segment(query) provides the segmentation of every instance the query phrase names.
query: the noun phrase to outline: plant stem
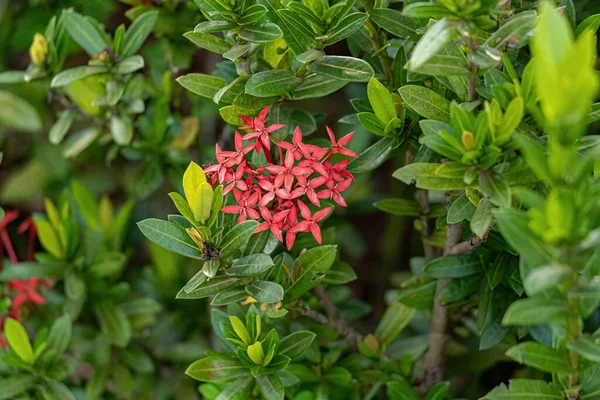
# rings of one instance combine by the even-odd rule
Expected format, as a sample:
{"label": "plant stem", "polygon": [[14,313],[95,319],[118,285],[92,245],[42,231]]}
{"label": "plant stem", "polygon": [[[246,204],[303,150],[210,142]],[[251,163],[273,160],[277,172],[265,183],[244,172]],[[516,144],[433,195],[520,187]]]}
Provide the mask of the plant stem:
{"label": "plant stem", "polygon": [[[568,298],[568,309],[569,315],[567,333],[567,341],[571,341],[577,339],[581,333],[579,321],[579,299],[575,298]],[[578,399],[578,390],[577,388],[580,382],[579,369],[580,358],[579,354],[573,351],[569,351],[569,362],[573,371],[569,376],[568,381],[569,389],[574,392],[569,393],[569,399]]]}
{"label": "plant stem", "polygon": [[[439,295],[443,288],[449,283],[450,279],[438,279],[436,287],[436,292],[429,330],[428,339],[428,349],[424,357],[424,376],[419,389],[424,393],[428,392],[434,385],[442,380],[444,375],[446,362],[445,355],[445,346],[448,339],[447,327],[448,323],[448,312],[446,308],[442,306]],[[446,238],[444,246],[443,255],[450,255],[453,247],[460,242],[462,235],[462,228],[460,223],[456,224],[448,224],[446,228]],[[446,191],[445,202],[446,209],[448,210],[451,204],[451,193]]]}
{"label": "plant stem", "polygon": [[288,308],[297,312],[302,315],[312,319],[319,323],[330,327],[340,334],[341,337],[347,341],[352,348],[356,348],[358,342],[364,339],[363,335],[359,333],[351,327],[346,324],[346,322],[340,319],[331,319],[320,313],[311,309],[301,300],[299,299],[289,304],[288,303]]}
{"label": "plant stem", "polygon": [[[476,90],[478,85],[477,65],[470,61],[467,68],[474,74],[470,78],[468,82],[468,101],[471,102],[477,100],[478,95]],[[475,38],[466,38],[469,46],[470,53],[473,54],[477,51],[477,42]]]}

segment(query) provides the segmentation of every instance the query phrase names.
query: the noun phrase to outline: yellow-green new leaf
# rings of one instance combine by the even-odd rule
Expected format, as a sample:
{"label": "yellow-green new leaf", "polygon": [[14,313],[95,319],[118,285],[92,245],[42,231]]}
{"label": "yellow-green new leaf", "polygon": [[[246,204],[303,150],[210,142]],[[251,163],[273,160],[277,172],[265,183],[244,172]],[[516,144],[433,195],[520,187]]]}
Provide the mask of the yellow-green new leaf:
{"label": "yellow-green new leaf", "polygon": [[230,322],[235,332],[238,336],[244,343],[248,344],[252,343],[248,332],[244,324],[238,317],[234,316],[230,316]]}
{"label": "yellow-green new leaf", "polygon": [[16,320],[11,318],[7,318],[4,330],[6,338],[10,347],[17,355],[20,359],[29,364],[32,364],[35,360],[35,358],[29,338],[23,326]]}
{"label": "yellow-green new leaf", "polygon": [[198,188],[201,183],[206,182],[206,178],[204,172],[200,166],[193,162],[191,162],[185,172],[183,176],[183,183],[182,181],[185,196],[190,206],[190,208],[194,209],[194,196]]}
{"label": "yellow-green new leaf", "polygon": [[196,220],[204,224],[206,220],[210,217],[211,210],[213,197],[213,190],[210,184],[206,182],[202,182],[198,187],[194,196],[194,200],[193,213]]}
{"label": "yellow-green new leaf", "polygon": [[252,361],[258,365],[262,365],[265,356],[264,351],[262,347],[262,343],[261,342],[257,342],[252,345],[248,347],[247,352],[248,350],[248,356]]}

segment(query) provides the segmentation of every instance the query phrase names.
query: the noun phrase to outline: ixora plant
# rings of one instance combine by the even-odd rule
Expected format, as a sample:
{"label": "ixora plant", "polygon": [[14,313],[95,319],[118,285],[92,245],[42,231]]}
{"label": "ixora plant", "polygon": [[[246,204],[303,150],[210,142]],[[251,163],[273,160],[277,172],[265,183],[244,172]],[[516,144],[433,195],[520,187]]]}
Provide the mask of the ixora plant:
{"label": "ixora plant", "polygon": [[[18,212],[0,210],[0,323],[0,399],[169,399],[174,398],[298,400],[378,399],[595,400],[600,396],[600,144],[591,124],[600,120],[597,38],[600,14],[577,23],[573,1],[512,2],[501,0],[453,0],[392,2],[385,0],[195,0],[137,4],[126,14],[133,22],[108,34],[101,24],[70,9],[51,20],[45,32],[34,37],[28,70],[0,72],[0,84],[46,84],[55,105],[48,135],[70,162],[100,148],[99,159],[142,166],[146,189],[130,198],[148,197],[170,176],[170,197],[178,213],[163,219],[145,218],[157,211],[129,200],[116,208],[106,195],[100,200],[75,179],[57,201],[45,200],[46,215],[37,213],[17,226]],[[375,208],[409,224],[406,236],[385,237],[385,247],[401,247],[408,262],[400,279],[376,265],[366,273],[386,282],[385,307],[375,308],[351,296],[350,283],[361,284],[347,241],[340,234],[357,208]],[[11,130],[40,131],[44,125],[33,107],[11,92],[1,91],[0,100],[16,113],[0,110],[0,118]],[[199,109],[217,112],[225,124],[208,159],[189,163],[201,120]],[[335,127],[309,104],[333,93],[354,96]],[[195,73],[183,49],[188,42],[222,57],[213,74]],[[64,69],[68,46],[76,44],[88,53],[88,65]],[[29,233],[27,261],[19,262],[8,232]],[[382,175],[402,189],[385,190],[390,195],[353,198],[357,191],[370,192]],[[182,25],[200,22],[177,43],[173,26],[183,12]],[[141,241],[148,245],[152,267],[139,266]],[[148,37],[156,38],[167,50],[142,50]],[[127,229],[132,218],[149,242]],[[339,114],[341,100],[323,110]],[[501,374],[491,368],[500,362],[505,369]],[[123,199],[120,186],[110,198]],[[35,253],[36,236],[44,251]],[[16,115],[31,115],[29,125]],[[187,383],[192,391],[178,391]]]}

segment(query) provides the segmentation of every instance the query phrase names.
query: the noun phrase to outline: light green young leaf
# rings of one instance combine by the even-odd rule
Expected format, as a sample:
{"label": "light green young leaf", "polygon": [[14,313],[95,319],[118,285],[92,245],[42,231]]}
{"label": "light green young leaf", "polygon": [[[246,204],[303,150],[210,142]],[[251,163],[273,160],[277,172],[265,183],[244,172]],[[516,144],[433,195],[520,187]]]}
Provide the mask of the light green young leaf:
{"label": "light green young leaf", "polygon": [[32,364],[35,360],[33,350],[27,333],[22,324],[13,318],[7,318],[4,327],[4,333],[9,346],[17,355],[21,360],[28,364]]}
{"label": "light green young leaf", "polygon": [[90,56],[94,56],[102,52],[106,48],[106,44],[103,38],[91,22],[90,22],[83,16],[73,11],[70,10],[63,12],[64,25],[71,38],[81,46]]}
{"label": "light green young leaf", "polygon": [[127,30],[125,37],[124,46],[122,52],[123,57],[127,57],[136,53],[149,35],[154,27],[158,18],[159,12],[156,10],[152,10],[143,13],[137,17]]}

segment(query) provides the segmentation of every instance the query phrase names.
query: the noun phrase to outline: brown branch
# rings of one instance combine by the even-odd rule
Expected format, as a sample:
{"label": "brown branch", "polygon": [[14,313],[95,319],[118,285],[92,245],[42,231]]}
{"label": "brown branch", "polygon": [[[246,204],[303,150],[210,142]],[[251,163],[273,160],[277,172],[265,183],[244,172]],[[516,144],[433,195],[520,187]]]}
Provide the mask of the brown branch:
{"label": "brown branch", "polygon": [[356,348],[358,342],[362,341],[364,339],[363,335],[358,332],[351,327],[347,325],[345,321],[340,319],[332,319],[318,312],[311,309],[301,300],[299,299],[289,304],[288,303],[288,308],[297,312],[302,315],[312,319],[319,323],[330,327],[336,331],[344,339],[349,343],[352,348]]}
{"label": "brown branch", "polygon": [[456,244],[449,249],[447,255],[470,254],[478,247],[486,241],[491,231],[495,226],[495,222],[493,222],[488,229],[485,234],[481,238],[474,234],[473,234],[466,240]]}
{"label": "brown branch", "polygon": [[316,294],[321,304],[324,308],[326,312],[328,318],[333,320],[340,319],[338,310],[336,306],[331,299],[328,293],[323,285],[320,284],[315,287]]}
{"label": "brown branch", "polygon": [[[429,330],[428,339],[428,349],[424,357],[424,376],[419,388],[422,393],[428,392],[434,385],[442,380],[444,375],[446,365],[445,350],[445,346],[448,339],[447,327],[448,323],[448,311],[440,302],[439,295],[443,288],[449,283],[449,279],[440,279],[437,281],[436,292]],[[449,224],[446,228],[446,238],[443,253],[443,255],[448,255],[452,248],[461,240],[462,234],[462,228],[460,223],[456,224]],[[445,199],[445,204],[447,211],[451,204],[451,196],[450,192],[446,192]]]}

